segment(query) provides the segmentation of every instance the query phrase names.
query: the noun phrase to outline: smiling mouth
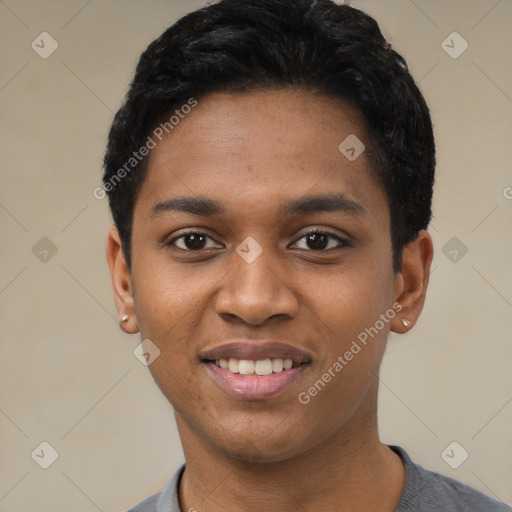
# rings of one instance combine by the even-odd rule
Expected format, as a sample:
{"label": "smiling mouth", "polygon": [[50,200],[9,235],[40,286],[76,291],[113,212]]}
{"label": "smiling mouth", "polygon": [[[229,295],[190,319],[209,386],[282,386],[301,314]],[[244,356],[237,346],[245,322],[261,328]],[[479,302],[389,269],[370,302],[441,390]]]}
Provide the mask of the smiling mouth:
{"label": "smiling mouth", "polygon": [[275,358],[258,359],[258,360],[232,358],[224,358],[213,360],[203,360],[204,363],[210,363],[231,373],[246,376],[266,376],[287,371],[310,363],[308,362],[296,362],[291,359]]}

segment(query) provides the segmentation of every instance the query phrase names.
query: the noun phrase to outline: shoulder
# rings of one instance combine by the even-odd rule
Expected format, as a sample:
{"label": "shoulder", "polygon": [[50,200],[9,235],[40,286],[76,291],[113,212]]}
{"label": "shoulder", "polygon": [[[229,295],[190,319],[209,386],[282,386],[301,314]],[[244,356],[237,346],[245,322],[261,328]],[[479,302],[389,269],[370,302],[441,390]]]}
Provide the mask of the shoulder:
{"label": "shoulder", "polygon": [[406,473],[406,480],[402,497],[397,512],[437,512],[441,511],[460,512],[511,512],[511,507],[490,497],[475,489],[454,479],[426,469],[412,461],[402,448],[395,446],[389,447],[402,458]]}
{"label": "shoulder", "polygon": [[134,507],[133,507],[126,512],[156,512],[157,510],[156,506],[158,499],[160,495],[158,493],[147,498]]}
{"label": "shoulder", "polygon": [[422,502],[427,510],[439,510],[439,506],[443,504],[450,505],[450,510],[465,512],[509,512],[512,510],[509,506],[490,497],[471,487],[451,478],[432,472],[425,470],[427,475],[430,479],[430,484],[423,493]]}
{"label": "shoulder", "polygon": [[183,464],[174,474],[164,490],[160,494],[155,494],[147,498],[134,507],[126,512],[180,512],[178,500],[178,492],[180,481],[185,469],[185,464]]}

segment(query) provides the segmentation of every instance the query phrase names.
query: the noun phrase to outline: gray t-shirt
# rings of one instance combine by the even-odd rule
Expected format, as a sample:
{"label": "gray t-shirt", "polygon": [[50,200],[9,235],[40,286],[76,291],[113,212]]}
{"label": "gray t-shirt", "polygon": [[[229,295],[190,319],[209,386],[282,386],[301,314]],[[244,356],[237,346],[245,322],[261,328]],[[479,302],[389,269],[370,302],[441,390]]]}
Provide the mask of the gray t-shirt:
{"label": "gray t-shirt", "polygon": [[[388,446],[401,457],[405,468],[405,484],[401,499],[396,512],[511,512],[512,508],[505,504],[495,500],[476,490],[455,480],[437,473],[426,470],[421,466],[412,462],[405,450],[397,446]],[[174,475],[169,483],[162,493],[151,496],[127,512],[187,512],[180,509],[177,494],[181,477],[185,468],[184,464]]]}

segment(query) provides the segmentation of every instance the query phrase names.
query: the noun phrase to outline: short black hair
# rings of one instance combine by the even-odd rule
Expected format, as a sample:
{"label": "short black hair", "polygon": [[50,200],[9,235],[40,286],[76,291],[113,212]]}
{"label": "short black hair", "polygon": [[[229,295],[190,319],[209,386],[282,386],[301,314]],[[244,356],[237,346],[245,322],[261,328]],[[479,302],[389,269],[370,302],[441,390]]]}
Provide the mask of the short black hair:
{"label": "short black hair", "polygon": [[303,89],[348,101],[362,116],[370,145],[367,152],[373,172],[387,194],[390,216],[394,271],[401,270],[403,247],[430,223],[435,165],[435,145],[430,113],[424,98],[409,71],[405,60],[383,36],[376,21],[360,10],[328,0],[222,0],[186,15],[169,28],[142,53],[123,105],[116,114],[109,135],[104,162],[103,188],[108,193],[110,208],[121,238],[126,261],[131,267],[131,235],[134,205],[147,169],[147,156],[141,157],[141,148],[148,144],[152,131],[178,108],[193,104],[209,93],[220,92],[236,93],[279,88]]}

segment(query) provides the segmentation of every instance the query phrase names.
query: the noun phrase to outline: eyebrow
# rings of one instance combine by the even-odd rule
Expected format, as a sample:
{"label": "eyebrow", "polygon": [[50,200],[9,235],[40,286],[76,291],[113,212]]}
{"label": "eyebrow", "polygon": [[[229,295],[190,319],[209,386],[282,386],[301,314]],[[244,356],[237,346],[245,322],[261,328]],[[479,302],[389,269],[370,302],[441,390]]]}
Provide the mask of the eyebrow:
{"label": "eyebrow", "polygon": [[290,201],[284,204],[282,208],[284,215],[299,215],[310,214],[318,212],[339,212],[351,215],[358,216],[363,214],[365,210],[361,204],[350,199],[341,193],[336,194],[307,195]]}
{"label": "eyebrow", "polygon": [[[333,194],[307,195],[282,203],[280,209],[280,215],[286,216],[311,214],[319,212],[338,212],[347,214],[353,216],[360,216],[366,211],[361,204],[348,198],[343,193]],[[225,214],[226,210],[221,203],[203,196],[179,196],[158,203],[153,206],[151,213],[151,217],[155,217],[165,212],[175,211],[208,217]]]}

